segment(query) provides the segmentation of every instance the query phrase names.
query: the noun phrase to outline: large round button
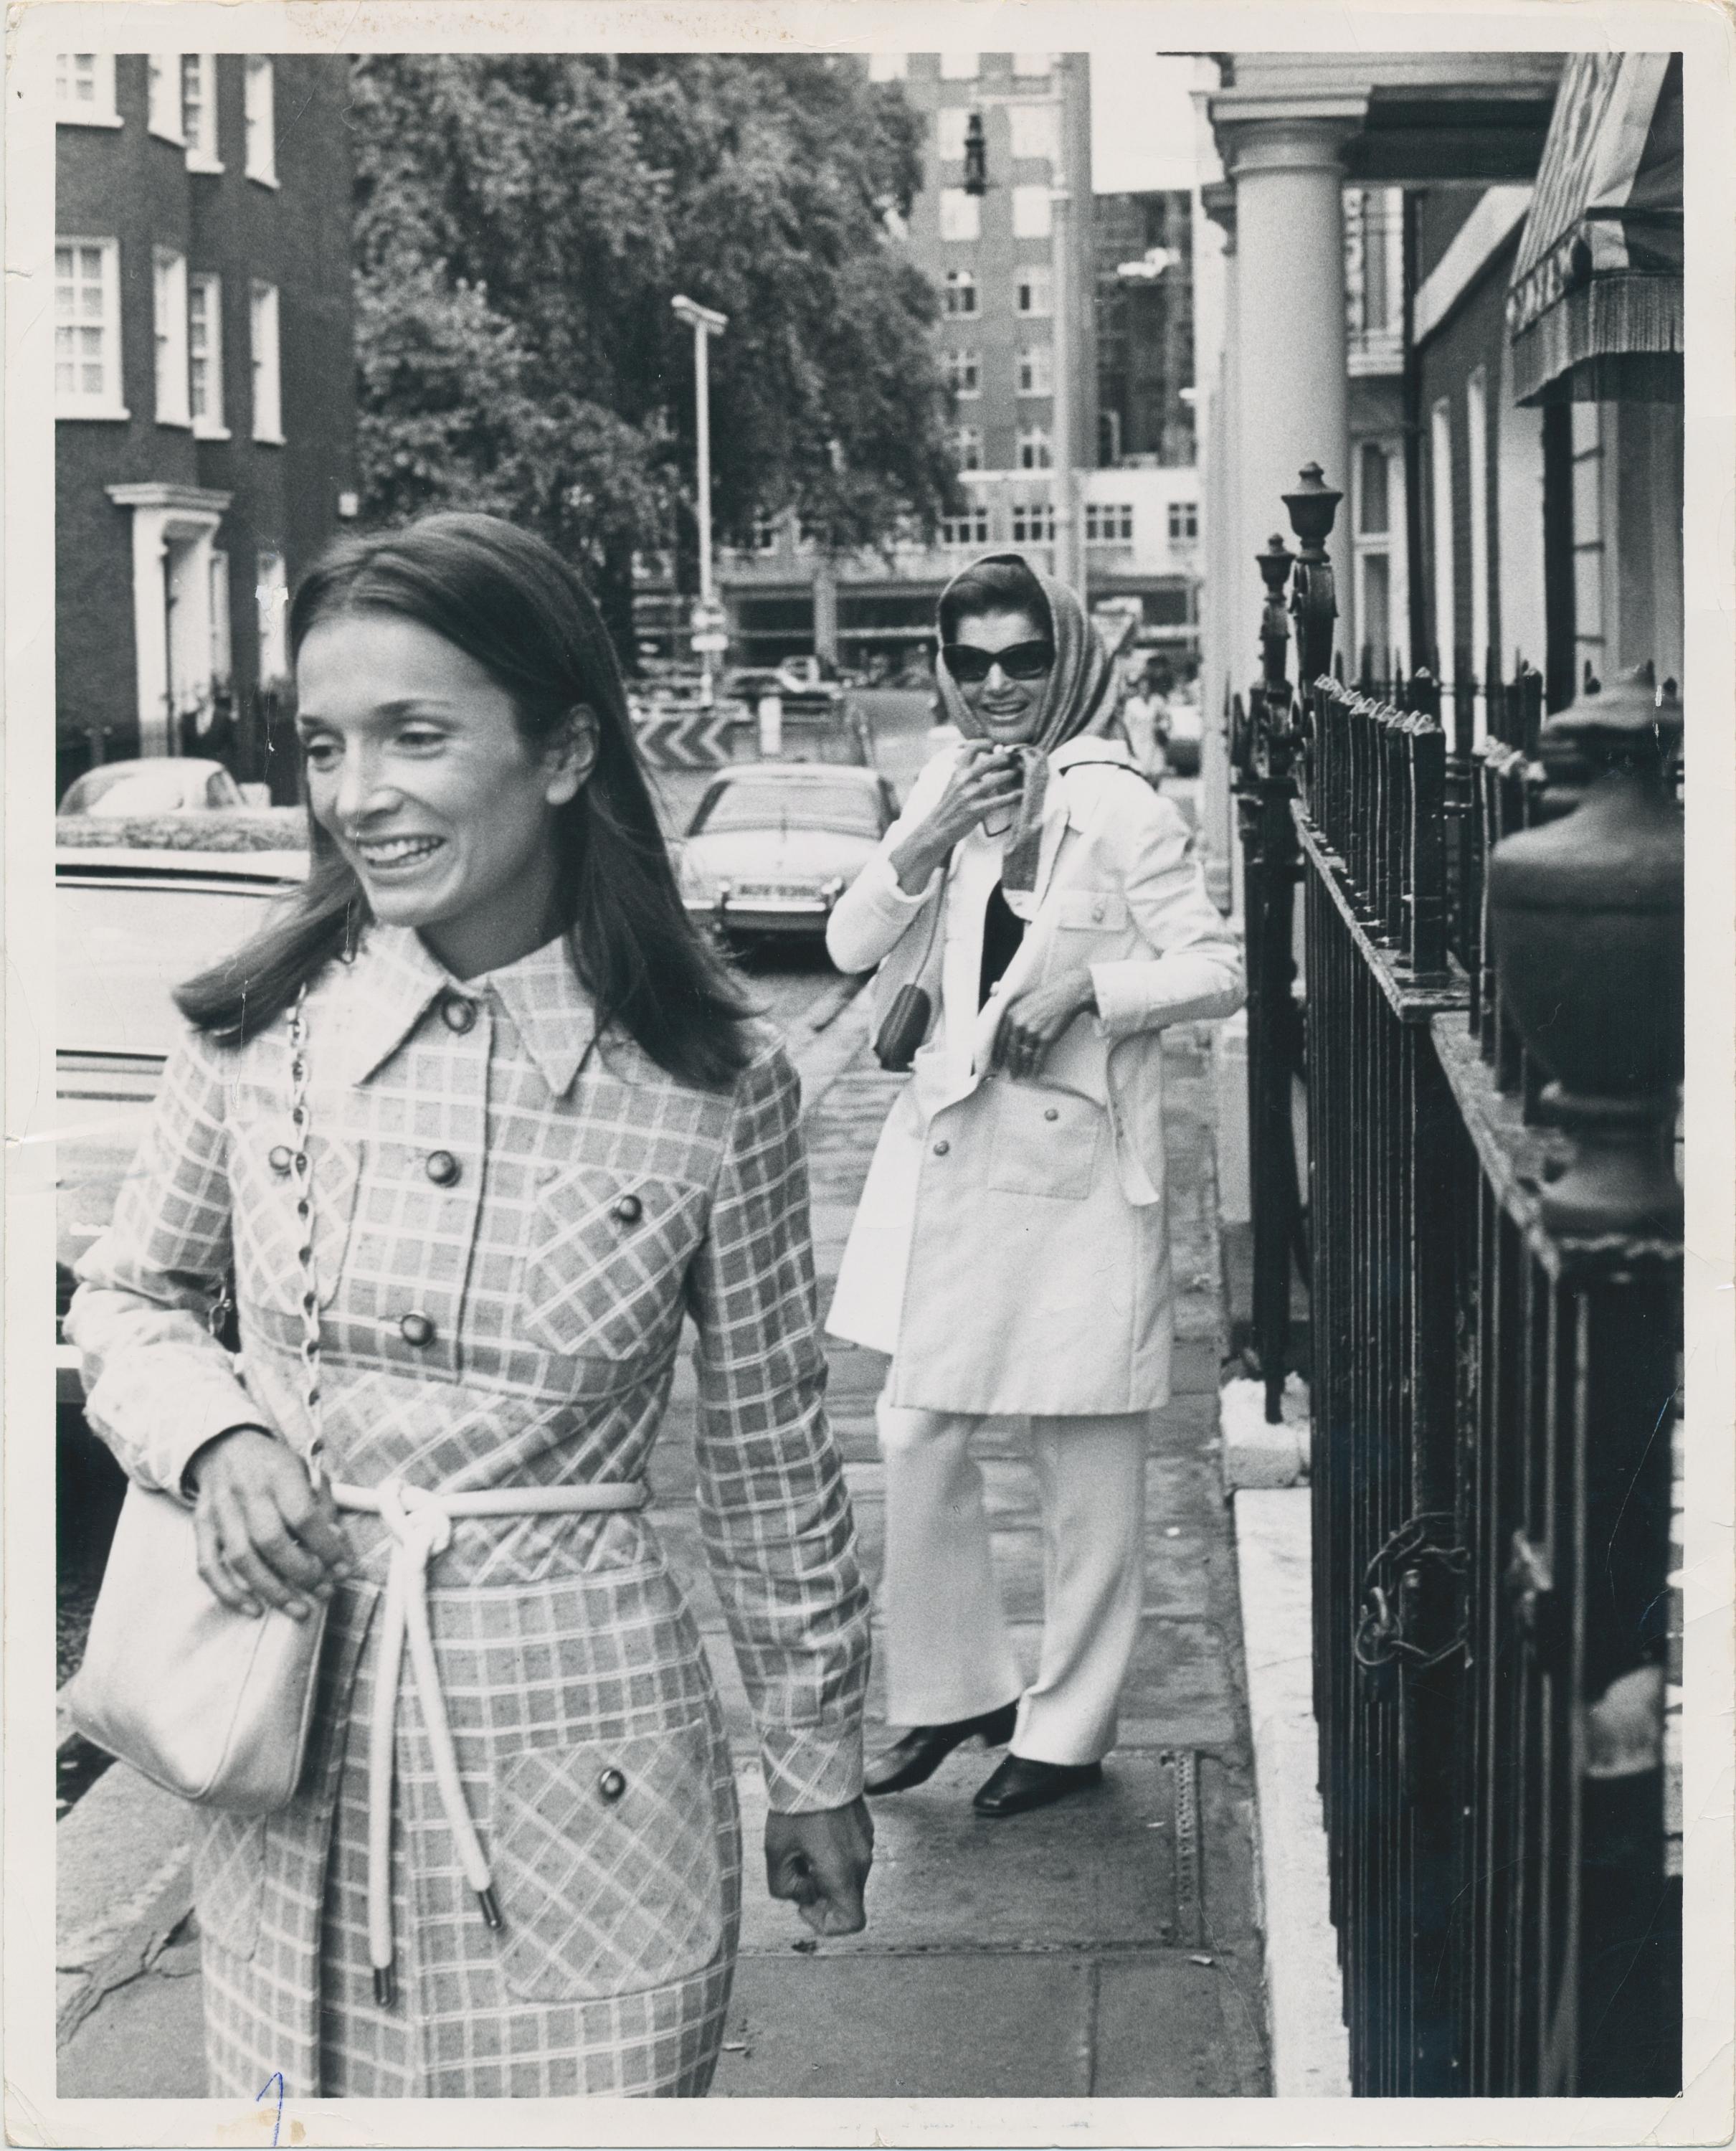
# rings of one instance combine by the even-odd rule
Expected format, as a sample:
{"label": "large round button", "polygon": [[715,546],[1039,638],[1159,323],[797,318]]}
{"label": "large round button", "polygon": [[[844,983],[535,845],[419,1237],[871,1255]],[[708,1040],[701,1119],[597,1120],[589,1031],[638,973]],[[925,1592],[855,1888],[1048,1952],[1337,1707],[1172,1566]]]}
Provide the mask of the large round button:
{"label": "large round button", "polygon": [[623,1773],[617,1768],[611,1766],[601,1774],[598,1784],[598,1794],[605,1803],[614,1804],[623,1797],[626,1789],[626,1780]]}
{"label": "large round button", "polygon": [[457,1183],[461,1176],[461,1169],[457,1160],[449,1151],[437,1150],[429,1154],[425,1162],[425,1171],[428,1178],[437,1186],[449,1187]]}
{"label": "large round button", "polygon": [[936,1142],[933,1146],[933,1153],[938,1156],[943,1156],[948,1154],[950,1148],[950,1144],[946,1140],[943,1139]]}
{"label": "large round button", "polygon": [[1058,1120],[1059,1116],[1057,1109],[1052,1106],[1044,1110],[1044,1118],[1046,1121],[1053,1122]]}
{"label": "large round button", "polygon": [[618,1222],[629,1225],[638,1222],[643,1215],[643,1203],[637,1195],[628,1193],[622,1196],[613,1206],[613,1214]]}
{"label": "large round button", "polygon": [[473,1004],[468,1000],[452,995],[442,1001],[441,1010],[442,1020],[453,1032],[462,1034],[468,1032],[476,1024],[477,1012]]}
{"label": "large round button", "polygon": [[280,1175],[287,1175],[290,1171],[294,1156],[289,1146],[279,1144],[270,1150],[268,1162],[273,1172]]}
{"label": "large round button", "polygon": [[421,1311],[408,1313],[401,1318],[399,1325],[400,1333],[404,1341],[413,1348],[421,1349],[431,1344],[435,1336],[435,1325],[430,1318]]}

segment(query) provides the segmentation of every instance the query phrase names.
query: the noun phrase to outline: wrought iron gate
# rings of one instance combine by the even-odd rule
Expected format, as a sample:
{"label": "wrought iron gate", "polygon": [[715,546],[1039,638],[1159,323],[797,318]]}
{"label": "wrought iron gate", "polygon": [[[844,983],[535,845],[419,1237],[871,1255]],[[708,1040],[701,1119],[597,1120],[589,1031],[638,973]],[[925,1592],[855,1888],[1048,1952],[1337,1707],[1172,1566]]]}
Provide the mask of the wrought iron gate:
{"label": "wrought iron gate", "polygon": [[[1263,673],[1234,743],[1248,898],[1255,1251],[1282,1249],[1301,1203],[1272,1101],[1299,1058],[1269,1010],[1291,1004],[1288,888],[1303,887],[1312,1355],[1315,1682],[1331,1881],[1355,2088],[1362,2094],[1630,2095],[1680,2088],[1680,1885],[1666,1831],[1663,1723],[1670,1664],[1672,1439],[1680,1374],[1679,1189],[1670,1164],[1682,1034],[1680,818],[1670,777],[1680,706],[1636,681],[1544,730],[1537,675],[1489,689],[1487,741],[1472,752],[1465,721],[1450,747],[1431,677],[1353,692],[1328,670],[1335,605],[1325,545],[1339,499],[1311,464],[1285,502],[1301,549],[1266,549]],[[1274,1314],[1259,1343],[1273,1417],[1272,1363],[1284,1340]],[[1300,690],[1285,681],[1286,595],[1299,644]]]}

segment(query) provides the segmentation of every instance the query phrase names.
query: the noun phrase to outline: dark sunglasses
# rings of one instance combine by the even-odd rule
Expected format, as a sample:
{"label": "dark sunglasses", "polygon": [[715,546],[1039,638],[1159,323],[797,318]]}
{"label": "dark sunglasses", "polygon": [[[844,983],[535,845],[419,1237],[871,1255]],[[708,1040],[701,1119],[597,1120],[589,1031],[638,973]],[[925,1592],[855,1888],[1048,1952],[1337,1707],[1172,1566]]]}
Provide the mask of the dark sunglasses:
{"label": "dark sunglasses", "polygon": [[1052,667],[1056,655],[1053,645],[1045,640],[1026,641],[995,652],[967,644],[945,645],[942,654],[953,679],[961,685],[980,685],[997,664],[1008,680],[1030,681],[1040,678]]}

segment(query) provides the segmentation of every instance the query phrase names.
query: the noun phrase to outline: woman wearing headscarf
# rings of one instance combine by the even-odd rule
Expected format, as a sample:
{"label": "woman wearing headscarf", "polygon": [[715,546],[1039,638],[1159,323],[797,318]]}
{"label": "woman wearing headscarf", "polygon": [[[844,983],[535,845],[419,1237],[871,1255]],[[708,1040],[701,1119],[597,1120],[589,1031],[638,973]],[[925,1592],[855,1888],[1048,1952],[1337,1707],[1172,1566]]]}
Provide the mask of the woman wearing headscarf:
{"label": "woman wearing headscarf", "polygon": [[[935,1015],[878,1143],[827,1324],[833,1334],[892,1355],[877,1420],[886,1470],[885,1648],[890,1723],[909,1729],[868,1772],[870,1794],[918,1785],[966,1739],[1012,1749],[974,1799],[978,1813],[1002,1818],[1039,1807],[1100,1777],[1142,1606],[1144,1458],[1152,1415],[1168,1400],[1172,1324],[1159,1039],[1166,1025],[1232,1014],[1244,995],[1239,946],[1206,893],[1182,814],[1143,781],[1113,724],[1113,666],[1073,593],[1010,554],[976,562],[941,595],[936,679],[961,739],[926,765],[880,851],[833,911],[827,945],[846,972],[879,967],[878,1013],[908,984],[927,992]],[[982,1480],[970,1445],[984,1419],[1026,1418],[1045,1533],[1045,1617],[1036,1681],[1022,1679],[992,1571]]]}

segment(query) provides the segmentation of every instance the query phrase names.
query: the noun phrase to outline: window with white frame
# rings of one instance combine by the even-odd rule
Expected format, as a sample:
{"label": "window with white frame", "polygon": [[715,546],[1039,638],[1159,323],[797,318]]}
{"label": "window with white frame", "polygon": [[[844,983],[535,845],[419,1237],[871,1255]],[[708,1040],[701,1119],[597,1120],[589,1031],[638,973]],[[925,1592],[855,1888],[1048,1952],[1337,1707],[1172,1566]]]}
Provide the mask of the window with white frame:
{"label": "window with white frame", "polygon": [[990,541],[989,511],[985,505],[974,505],[961,515],[942,519],[940,528],[942,544],[949,549],[984,548]]}
{"label": "window with white frame", "polygon": [[1047,76],[1052,70],[1052,55],[1047,53],[1015,53],[1012,57],[1012,71],[1015,77],[1029,78]]}
{"label": "window with white frame", "polygon": [[246,60],[245,83],[245,176],[259,183],[275,187],[278,183],[275,158],[274,62],[268,57],[250,54]]}
{"label": "window with white frame", "polygon": [[180,54],[152,54],[149,57],[148,126],[151,134],[184,147]]}
{"label": "window with white frame", "polygon": [[69,417],[126,417],[121,405],[119,241],[105,239],[59,239],[55,246],[55,394],[57,414]]}
{"label": "window with white frame", "polygon": [[1373,681],[1382,684],[1390,677],[1400,630],[1398,615],[1399,583],[1394,557],[1394,532],[1401,524],[1398,511],[1402,486],[1402,450],[1391,440],[1365,440],[1358,444],[1353,465],[1352,525],[1354,559],[1353,614],[1357,646],[1354,657],[1360,673],[1365,670]]}
{"label": "window with white frame", "polygon": [[289,671],[287,615],[289,595],[287,578],[283,555],[276,549],[263,549],[257,553],[255,590],[259,646],[259,679],[261,686],[286,677]]}
{"label": "window with white frame", "polygon": [[775,516],[762,514],[754,516],[750,536],[751,550],[758,554],[770,554],[776,549],[780,520]]}
{"label": "window with white frame", "polygon": [[963,106],[941,107],[936,114],[936,152],[942,160],[961,161],[964,158],[970,112]]}
{"label": "window with white frame", "polygon": [[948,53],[941,54],[940,73],[942,79],[975,80],[979,74],[981,54],[975,53]]}
{"label": "window with white frame", "polygon": [[1433,557],[1433,630],[1441,685],[1450,686],[1456,677],[1456,601],[1452,454],[1453,443],[1451,405],[1443,398],[1434,404],[1431,417],[1431,536]]}
{"label": "window with white frame", "polygon": [[1109,544],[1131,544],[1133,537],[1133,508],[1130,503],[1088,502],[1085,508],[1086,536],[1087,543]]}
{"label": "window with white frame", "polygon": [[282,424],[278,289],[274,286],[255,281],[250,291],[250,335],[253,391],[252,435],[255,441],[282,444]]}
{"label": "window with white frame", "polygon": [[975,471],[983,468],[983,434],[981,427],[961,426],[954,429],[953,440],[956,468],[961,471]]}
{"label": "window with white frame", "polygon": [[116,127],[122,124],[115,108],[114,55],[93,53],[62,53],[56,55],[55,113],[57,124]]}
{"label": "window with white frame", "polygon": [[232,682],[233,669],[230,611],[230,560],[226,552],[213,549],[209,561],[210,585],[209,601],[211,647],[211,671],[214,687],[226,687]]}
{"label": "window with white frame", "polygon": [[1052,225],[1051,189],[1047,184],[1017,185],[1012,189],[1014,236],[1018,237],[1046,237],[1051,235]]}
{"label": "window with white frame", "polygon": [[1047,104],[1016,104],[1009,106],[1012,154],[1017,159],[1041,159],[1052,161],[1058,154],[1057,108]]}
{"label": "window with white frame", "polygon": [[1047,396],[1052,393],[1052,349],[1048,344],[1021,347],[1017,353],[1017,392],[1021,396],[1035,395]]}
{"label": "window with white frame", "polygon": [[908,54],[902,53],[876,52],[869,56],[869,78],[876,83],[905,79],[907,74]]}
{"label": "window with white frame", "polygon": [[946,377],[956,395],[965,397],[979,396],[981,392],[980,354],[973,349],[954,349],[947,352],[946,364]]}
{"label": "window with white frame", "polygon": [[944,241],[974,241],[980,236],[980,200],[962,189],[948,187],[941,190],[939,205],[940,237]]}
{"label": "window with white frame", "polygon": [[969,270],[952,269],[946,273],[943,287],[944,312],[951,316],[975,316],[978,310],[978,292],[976,277]]}
{"label": "window with white frame", "polygon": [[1018,467],[1024,469],[1051,468],[1052,462],[1050,430],[1040,426],[1020,429],[1017,438]]}
{"label": "window with white frame", "polygon": [[1196,540],[1199,534],[1199,513],[1197,501],[1172,501],[1168,504],[1167,519],[1168,536],[1172,544]]}
{"label": "window with white frame", "polygon": [[1044,544],[1054,542],[1055,520],[1053,505],[1048,503],[1014,504],[1012,512],[1012,537],[1015,544]]}
{"label": "window with white frame", "polygon": [[183,132],[186,144],[186,162],[190,170],[220,173],[223,169],[219,155],[216,88],[216,56],[209,53],[181,54],[181,98]]}
{"label": "window with white frame", "polygon": [[188,314],[190,412],[194,433],[204,438],[225,438],[222,360],[221,282],[216,273],[198,272],[189,278]]}
{"label": "window with white frame", "polygon": [[158,248],[154,254],[154,326],[155,348],[155,415],[158,423],[185,426],[190,423],[189,392],[188,291],[185,256],[176,251]]}
{"label": "window with white frame", "polygon": [[1016,295],[1017,311],[1020,315],[1032,317],[1049,317],[1052,313],[1052,278],[1051,264],[1021,264],[1017,271]]}

